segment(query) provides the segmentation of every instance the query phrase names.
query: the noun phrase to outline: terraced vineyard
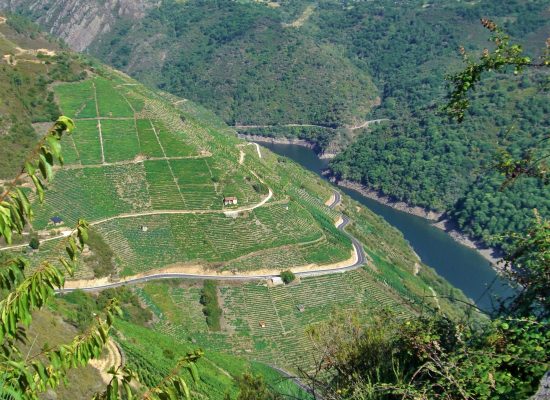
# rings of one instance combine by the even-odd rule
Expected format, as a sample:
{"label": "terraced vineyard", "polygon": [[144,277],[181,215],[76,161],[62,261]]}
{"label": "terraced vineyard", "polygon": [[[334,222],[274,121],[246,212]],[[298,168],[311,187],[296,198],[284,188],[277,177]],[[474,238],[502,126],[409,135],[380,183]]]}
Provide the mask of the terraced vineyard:
{"label": "terraced vineyard", "polygon": [[[211,271],[230,271],[277,270],[300,266],[332,264],[349,259],[352,247],[348,238],[333,226],[341,214],[323,205],[332,193],[325,187],[319,188],[314,179],[290,164],[282,175],[276,157],[263,150],[263,154],[228,132],[228,127],[197,106],[149,90],[121,74],[101,68],[98,73],[81,82],[55,85],[54,89],[63,113],[74,119],[77,127],[73,135],[65,141],[66,166],[56,172],[56,177],[47,194],[45,204],[37,206],[38,211],[33,226],[43,239],[55,234],[49,220],[55,215],[64,221],[61,230],[74,225],[79,218],[87,219],[104,238],[117,256],[118,275],[129,275],[168,267],[187,268],[191,266]],[[222,200],[227,197],[237,197],[238,205],[226,205]],[[79,271],[79,277],[94,278],[90,271]]]}
{"label": "terraced vineyard", "polygon": [[[94,230],[73,279],[88,289],[86,279],[102,277],[91,283],[128,285],[127,275],[157,273],[201,274],[246,275],[272,274],[288,268],[315,270],[353,265],[354,271],[306,278],[283,286],[268,286],[265,280],[217,283],[218,305],[223,311],[219,331],[210,331],[200,301],[202,282],[187,279],[131,284],[141,301],[133,298],[131,311],[116,321],[115,339],[122,349],[125,361],[139,371],[142,381],[154,386],[170,371],[178,357],[201,346],[207,353],[198,363],[202,378],[192,389],[197,398],[235,398],[238,390],[234,379],[246,371],[263,374],[269,386],[286,389],[291,398],[310,399],[267,365],[272,365],[292,371],[311,368],[317,350],[307,334],[309,326],[326,323],[334,313],[353,314],[366,321],[375,310],[389,310],[397,318],[407,318],[426,305],[460,313],[459,308],[444,297],[453,289],[422,263],[395,229],[344,195],[340,206],[326,206],[334,191],[328,184],[291,161],[237,139],[234,131],[208,111],[188,101],[148,89],[120,73],[98,65],[87,66],[69,83],[51,84],[62,112],[75,120],[78,129],[64,141],[65,167],[55,169],[56,178],[46,192],[46,204],[36,205],[32,231],[16,238],[15,246],[0,249],[27,252],[34,266],[42,259],[55,257],[64,247],[62,240],[80,217],[89,220]],[[71,319],[98,306],[95,298],[76,291],[78,301],[65,310]],[[31,252],[27,242],[34,233],[40,238],[40,250]],[[343,219],[352,238],[334,226]],[[155,315],[151,321],[148,313],[137,312],[139,302]],[[356,239],[363,245],[368,263],[359,269],[364,255]],[[224,197],[237,197],[238,204],[224,204]]]}
{"label": "terraced vineyard", "polygon": [[391,287],[380,283],[366,270],[360,269],[348,273],[301,279],[300,283],[288,286],[268,287],[265,283],[251,283],[243,285],[229,284],[219,284],[219,297],[224,310],[221,332],[209,332],[199,302],[199,284],[182,283],[177,281],[146,284],[138,290],[142,299],[156,311],[159,320],[154,329],[184,341],[194,340],[213,350],[237,354],[272,365],[276,365],[291,370],[299,368],[310,368],[313,364],[316,351],[306,331],[308,326],[325,321],[334,313],[343,312],[356,314],[364,320],[375,310],[383,309],[393,313],[396,318],[406,318],[416,312]]}

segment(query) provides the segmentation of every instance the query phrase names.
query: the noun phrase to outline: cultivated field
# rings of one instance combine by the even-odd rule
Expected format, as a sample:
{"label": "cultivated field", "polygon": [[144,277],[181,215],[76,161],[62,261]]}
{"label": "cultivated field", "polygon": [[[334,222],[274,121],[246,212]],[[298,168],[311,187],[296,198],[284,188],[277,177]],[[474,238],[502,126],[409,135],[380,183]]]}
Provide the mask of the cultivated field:
{"label": "cultivated field", "polygon": [[383,309],[394,314],[396,318],[406,318],[414,312],[397,294],[392,288],[380,282],[366,269],[360,269],[349,273],[302,279],[301,283],[288,286],[269,287],[263,283],[252,283],[241,285],[219,284],[219,296],[224,309],[221,332],[209,332],[199,301],[202,283],[193,284],[177,282],[150,283],[139,288],[138,293],[145,303],[149,305],[159,319],[155,329],[184,341],[195,340],[208,348],[218,351],[241,355],[251,359],[293,370],[312,367],[316,353],[313,343],[307,333],[308,326],[328,320],[333,313],[343,312],[357,314],[358,318],[367,319],[373,311]]}
{"label": "cultivated field", "polygon": [[[204,109],[148,90],[123,76],[114,73],[96,76],[80,82],[56,85],[54,89],[62,112],[75,120],[76,131],[64,141],[66,165],[56,171],[56,177],[46,196],[46,202],[38,207],[33,226],[42,238],[56,237],[54,230],[68,229],[82,217],[93,225],[117,255],[118,275],[127,275],[170,267],[200,266],[211,271],[250,271],[264,269],[277,270],[314,264],[330,264],[349,259],[352,249],[350,240],[333,226],[341,214],[324,205],[332,192],[324,185],[319,185],[318,179],[302,171],[290,162],[283,162],[266,150],[261,151],[237,139],[226,126]],[[227,197],[237,197],[237,205],[226,205],[222,200]],[[60,227],[54,227],[49,221],[55,216],[63,219]],[[92,278],[91,271],[79,271],[78,276]]]}

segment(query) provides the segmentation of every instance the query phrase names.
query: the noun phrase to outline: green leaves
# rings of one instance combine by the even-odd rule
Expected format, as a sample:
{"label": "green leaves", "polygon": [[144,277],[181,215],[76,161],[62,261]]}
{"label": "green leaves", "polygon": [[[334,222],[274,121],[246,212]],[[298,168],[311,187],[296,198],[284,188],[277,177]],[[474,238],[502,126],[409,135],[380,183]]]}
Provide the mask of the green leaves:
{"label": "green leaves", "polygon": [[[67,372],[72,368],[85,365],[93,358],[99,357],[109,337],[109,332],[112,326],[112,316],[120,311],[116,300],[112,300],[103,311],[104,318],[97,317],[94,323],[85,334],[78,336],[70,343],[53,350],[45,351],[40,359],[35,359],[28,363],[21,361],[11,361],[0,363],[0,366],[4,372],[3,379],[4,385],[16,393],[20,393],[24,399],[39,399],[38,394],[48,389],[57,387],[66,377]],[[118,392],[117,382],[110,387],[111,392]]]}
{"label": "green leaves", "polygon": [[[77,254],[83,250],[87,233],[88,224],[84,221],[80,221],[73,234],[66,239],[72,252],[72,257],[70,262],[61,257],[57,259],[62,269],[49,260],[44,260],[33,274],[25,278],[22,271],[28,266],[28,261],[19,257],[6,261],[4,269],[0,270],[0,287],[8,288],[12,290],[0,303],[0,339],[2,343],[7,339],[14,339],[18,333],[17,324],[22,322],[25,327],[30,324],[32,311],[43,307],[49,298],[53,296],[56,289],[63,287],[65,280],[63,269],[72,274],[72,264],[76,259]],[[78,236],[78,243],[73,236]]]}
{"label": "green leaves", "polygon": [[[191,392],[189,386],[185,380],[180,374],[182,369],[189,369],[195,382],[197,382],[199,378],[195,363],[203,354],[202,350],[197,350],[188,354],[180,360],[170,375],[165,378],[158,386],[151,388],[140,398],[151,400],[172,400],[191,399]],[[112,367],[108,372],[113,376],[106,389],[101,393],[96,394],[92,400],[118,400],[122,399],[129,400],[136,398],[134,390],[137,386],[131,382],[138,380],[137,375],[131,370],[126,366],[118,368]]]}
{"label": "green leaves", "polygon": [[[64,132],[71,132],[74,128],[74,123],[70,118],[62,116],[58,120],[41,141],[37,147],[37,149],[25,162],[20,175],[10,184],[7,192],[3,193],[0,199],[0,237],[4,237],[7,243],[11,245],[13,233],[22,233],[28,222],[32,220],[33,214],[30,203],[26,195],[21,189],[17,187],[19,179],[26,173],[32,182],[40,202],[43,202],[46,183],[52,181],[54,174],[54,166],[56,161],[63,165],[63,158],[61,152],[61,145],[60,141]],[[41,176],[36,172],[39,171]]]}
{"label": "green leaves", "polygon": [[449,102],[444,106],[444,110],[453,118],[460,122],[464,120],[465,112],[469,108],[468,92],[475,90],[476,85],[481,79],[483,73],[493,71],[497,72],[505,70],[509,67],[513,69],[514,74],[518,74],[522,71],[524,67],[542,66],[549,66],[550,57],[547,53],[542,64],[538,65],[533,64],[531,58],[523,55],[523,50],[521,46],[517,44],[511,44],[509,36],[504,33],[493,21],[484,18],[480,21],[485,28],[493,32],[493,36],[489,40],[495,44],[496,48],[491,52],[485,49],[477,62],[472,61],[466,53],[463,47],[459,49],[467,65],[461,72],[447,76],[447,80],[451,82],[451,92],[449,96]]}
{"label": "green leaves", "polygon": [[2,289],[11,290],[21,283],[25,276],[24,271],[28,266],[28,260],[22,257],[16,257],[1,264],[0,269],[0,288]]}
{"label": "green leaves", "polygon": [[182,369],[187,369],[196,383],[199,379],[198,371],[195,363],[204,355],[203,350],[199,349],[189,353],[187,355],[180,359],[171,374],[162,381],[161,384],[156,387],[149,390],[143,397],[143,399],[154,400],[191,399],[191,393],[187,384],[183,378],[179,375]]}
{"label": "green leaves", "polygon": [[66,131],[70,134],[74,129],[75,125],[71,118],[65,116],[61,116],[57,119],[56,123],[56,127],[60,127],[62,133],[62,131]]}

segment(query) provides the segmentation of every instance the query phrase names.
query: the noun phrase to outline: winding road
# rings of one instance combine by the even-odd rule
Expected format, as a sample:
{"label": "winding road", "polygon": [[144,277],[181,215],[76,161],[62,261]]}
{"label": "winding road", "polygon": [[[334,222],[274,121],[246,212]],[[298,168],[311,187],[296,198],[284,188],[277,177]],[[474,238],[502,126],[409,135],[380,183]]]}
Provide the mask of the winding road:
{"label": "winding road", "polygon": [[[158,280],[169,279],[184,279],[205,280],[230,281],[241,281],[245,282],[252,281],[265,280],[279,276],[278,274],[256,275],[219,275],[197,274],[190,274],[174,272],[152,274],[133,278],[132,277],[116,282],[100,282],[87,286],[82,286],[71,288],[65,288],[58,291],[62,293],[70,292],[78,289],[86,291],[95,291]],[[342,215],[342,220],[338,227],[338,229],[345,233],[350,239],[357,257],[353,264],[346,266],[335,268],[322,269],[300,272],[296,272],[295,275],[301,277],[309,277],[348,272],[359,268],[366,263],[366,257],[362,246],[357,239],[345,231],[346,226],[351,222],[348,217]],[[332,202],[328,207],[334,209],[341,201],[341,194],[334,188],[334,198]],[[70,284],[70,281],[66,283]]]}
{"label": "winding road", "polygon": [[[204,280],[208,279],[222,281],[250,281],[265,280],[279,276],[279,274],[247,275],[224,275],[202,274],[192,274],[177,272],[161,272],[155,273],[153,270],[150,274],[124,278],[118,281],[110,282],[104,280],[68,281],[65,288],[58,290],[59,293],[70,292],[78,289],[86,291],[94,291],[164,279],[187,279]],[[333,268],[320,266],[319,269],[299,272],[294,273],[300,277],[310,277],[347,272],[358,268],[366,263],[366,257],[361,243],[354,237],[345,231],[350,222],[348,216],[342,215],[337,228],[348,236],[354,249],[354,257],[350,265],[342,266]],[[90,225],[97,225],[112,220],[130,218],[148,215],[171,214],[184,214],[233,213],[245,211],[250,211],[262,206],[272,198],[273,194],[272,189],[268,187],[268,195],[257,204],[229,210],[163,210],[119,215],[91,222]],[[331,198],[331,203],[327,205],[331,210],[341,203],[341,195],[338,190],[334,189]],[[66,231],[57,236],[45,240],[52,240],[67,237],[72,231]],[[1,251],[27,246],[26,244],[0,248]],[[262,158],[259,145],[255,143],[249,143],[256,146],[259,158]],[[265,184],[262,179],[252,171],[250,171],[259,181]]]}
{"label": "winding road", "polygon": [[357,125],[352,126],[344,125],[336,127],[326,125],[312,124],[306,124],[294,123],[275,125],[243,125],[239,124],[233,125],[233,128],[238,129],[246,130],[247,129],[262,129],[278,127],[315,127],[327,129],[331,130],[335,130],[343,128],[353,131],[354,130],[365,128],[370,125],[379,123],[390,120],[386,118],[380,118],[382,119],[367,120]]}

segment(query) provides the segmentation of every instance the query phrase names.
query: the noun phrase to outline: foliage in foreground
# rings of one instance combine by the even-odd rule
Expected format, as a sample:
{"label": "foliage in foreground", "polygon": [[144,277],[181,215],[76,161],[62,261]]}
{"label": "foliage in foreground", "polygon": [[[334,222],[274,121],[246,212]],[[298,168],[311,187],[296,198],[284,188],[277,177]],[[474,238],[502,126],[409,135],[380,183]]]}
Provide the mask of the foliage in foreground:
{"label": "foliage in foreground", "polygon": [[[85,331],[68,344],[53,348],[46,347],[35,356],[24,355],[20,350],[20,344],[26,342],[26,331],[32,321],[32,313],[46,306],[56,292],[63,289],[66,273],[72,276],[78,256],[82,253],[89,237],[87,221],[80,220],[75,228],[60,244],[58,250],[65,248],[65,257],[58,251],[53,251],[54,256],[41,261],[38,265],[31,266],[28,260],[19,256],[3,258],[0,271],[0,288],[4,290],[0,305],[0,378],[2,382],[0,395],[9,399],[38,399],[40,394],[49,389],[54,389],[65,381],[69,370],[87,364],[92,359],[99,357],[108,340],[115,316],[123,313],[116,299],[108,300],[102,313],[96,316]],[[18,176],[10,182],[0,196],[0,236],[10,245],[14,233],[21,234],[32,219],[34,214],[28,197],[20,182],[26,180],[32,182],[36,197],[42,202],[47,183],[52,180],[56,163],[63,164],[60,141],[63,135],[72,131],[75,125],[71,119],[61,116],[26,160]],[[203,355],[200,350],[189,354],[180,360],[172,372],[156,387],[142,389],[139,385],[132,384],[136,375],[127,368],[110,368],[111,379],[104,392],[96,394],[95,399],[134,399],[137,392],[144,399],[190,398],[190,389],[179,373],[184,367],[190,371],[194,380],[198,379],[195,361]]]}
{"label": "foliage in foreground", "polygon": [[329,384],[329,398],[366,399],[524,399],[535,392],[541,378],[550,366],[550,360],[547,350],[550,345],[550,334],[548,321],[539,322],[531,318],[500,318],[477,327],[452,321],[440,315],[422,317],[404,322],[398,322],[389,316],[380,316],[367,326],[362,326],[349,318],[335,321],[316,333],[318,344],[326,349],[325,367],[334,373],[334,378]]}

